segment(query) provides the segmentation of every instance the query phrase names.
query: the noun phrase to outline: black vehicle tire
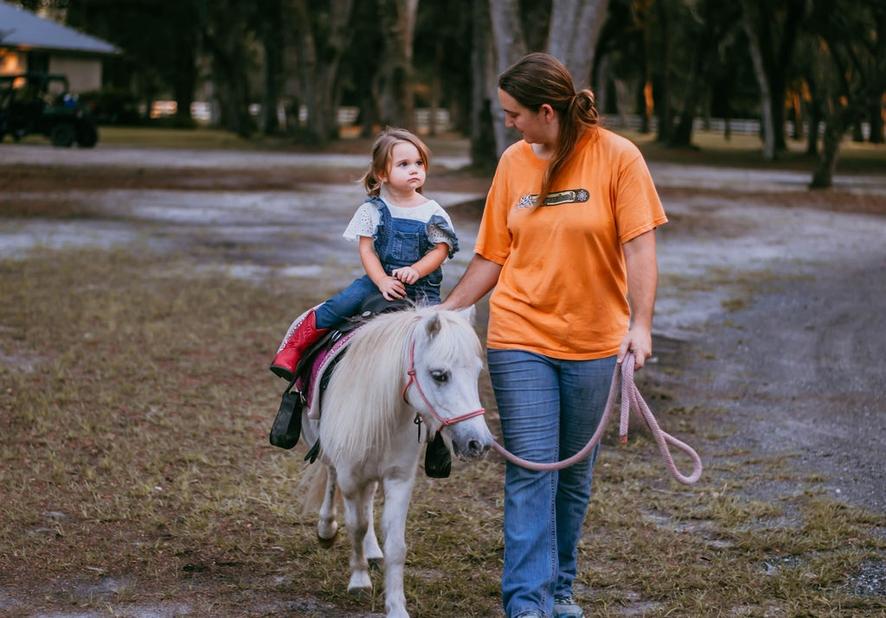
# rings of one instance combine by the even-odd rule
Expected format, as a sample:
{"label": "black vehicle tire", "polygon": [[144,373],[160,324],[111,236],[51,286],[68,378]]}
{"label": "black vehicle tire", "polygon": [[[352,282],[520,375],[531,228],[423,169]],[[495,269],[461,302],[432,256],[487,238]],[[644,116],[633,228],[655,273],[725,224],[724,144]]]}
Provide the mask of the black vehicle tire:
{"label": "black vehicle tire", "polygon": [[98,141],[98,131],[96,125],[92,122],[83,122],[78,127],[76,140],[79,147],[84,148],[91,148],[95,146]]}
{"label": "black vehicle tire", "polygon": [[75,140],[76,132],[74,125],[66,122],[57,124],[51,129],[50,136],[51,141],[54,146],[67,148],[72,146]]}

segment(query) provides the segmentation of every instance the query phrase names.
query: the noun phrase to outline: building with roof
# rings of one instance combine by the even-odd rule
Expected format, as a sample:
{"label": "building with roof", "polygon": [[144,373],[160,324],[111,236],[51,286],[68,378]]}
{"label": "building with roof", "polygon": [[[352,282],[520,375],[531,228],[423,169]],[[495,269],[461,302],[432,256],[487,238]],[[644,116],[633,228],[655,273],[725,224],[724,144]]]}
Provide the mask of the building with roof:
{"label": "building with roof", "polygon": [[67,75],[71,91],[75,93],[99,89],[102,85],[102,58],[121,53],[119,49],[107,42],[0,0],[0,75],[5,75],[32,72],[42,72]]}

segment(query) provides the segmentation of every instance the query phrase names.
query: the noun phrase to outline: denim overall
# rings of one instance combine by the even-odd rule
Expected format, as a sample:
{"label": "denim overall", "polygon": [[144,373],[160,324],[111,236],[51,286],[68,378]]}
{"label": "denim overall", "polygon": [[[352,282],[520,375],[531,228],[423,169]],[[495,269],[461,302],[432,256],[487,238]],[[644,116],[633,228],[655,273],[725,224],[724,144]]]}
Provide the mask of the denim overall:
{"label": "denim overall", "polygon": [[[453,230],[442,216],[434,215],[428,223],[410,219],[394,218],[382,198],[373,197],[369,200],[379,209],[380,217],[374,240],[374,248],[386,273],[390,276],[395,269],[413,265],[435,246],[429,240],[427,229],[432,224],[450,234],[454,245],[450,251],[450,257],[458,248]],[[316,311],[317,328],[330,328],[356,314],[365,299],[380,292],[367,274],[356,280],[346,288],[322,304]],[[442,280],[442,267],[436,270],[411,285],[405,285],[407,297],[417,303],[440,304],[440,287]]]}

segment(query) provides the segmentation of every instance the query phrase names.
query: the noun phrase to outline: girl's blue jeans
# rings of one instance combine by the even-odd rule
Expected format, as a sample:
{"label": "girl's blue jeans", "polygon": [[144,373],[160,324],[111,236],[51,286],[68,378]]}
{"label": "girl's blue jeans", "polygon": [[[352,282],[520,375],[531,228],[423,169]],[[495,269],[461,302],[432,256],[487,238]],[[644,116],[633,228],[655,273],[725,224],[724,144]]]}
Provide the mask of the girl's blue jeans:
{"label": "girl's blue jeans", "polygon": [[[342,323],[348,318],[356,315],[362,304],[369,296],[379,293],[378,288],[367,275],[363,275],[337,294],[323,303],[316,311],[316,324],[318,328],[330,328]],[[416,285],[410,285],[406,286],[407,297],[414,301],[430,304],[440,304],[439,286],[428,283],[424,280],[419,280]]]}
{"label": "girl's blue jeans", "polygon": [[[506,467],[504,521],[505,550],[502,583],[503,604],[508,617],[533,608],[551,616],[555,596],[571,596],[576,572],[577,547],[590,496],[593,464],[599,448],[595,448],[590,458],[558,472],[533,472],[508,463]],[[585,361],[561,360],[526,351],[489,349],[488,365],[501,419],[505,448],[530,461],[555,462],[578,452],[589,440],[598,426],[608,394],[616,357]]]}

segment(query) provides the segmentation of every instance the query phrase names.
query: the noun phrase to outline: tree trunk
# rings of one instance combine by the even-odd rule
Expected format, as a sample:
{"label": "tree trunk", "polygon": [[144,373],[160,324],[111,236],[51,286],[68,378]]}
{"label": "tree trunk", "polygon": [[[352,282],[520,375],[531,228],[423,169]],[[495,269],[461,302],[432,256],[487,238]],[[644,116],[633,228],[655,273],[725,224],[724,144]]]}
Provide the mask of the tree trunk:
{"label": "tree trunk", "polygon": [[443,64],[444,54],[442,39],[438,38],[435,44],[434,66],[431,81],[431,88],[428,135],[436,136],[438,131],[437,122],[437,114],[440,106],[441,94],[441,76]]}
{"label": "tree trunk", "polygon": [[376,90],[379,95],[379,106],[382,123],[415,130],[414,100],[412,82],[412,55],[414,31],[418,0],[381,0],[380,9],[384,43],[380,69],[377,77]]}
{"label": "tree trunk", "polygon": [[262,131],[266,136],[275,133],[279,130],[278,108],[280,87],[283,74],[283,34],[282,27],[283,17],[281,0],[273,0],[265,5],[269,14],[265,16],[264,30],[262,38],[262,43],[264,54],[264,93],[262,107]]}
{"label": "tree trunk", "polygon": [[671,45],[670,28],[670,12],[668,6],[668,0],[657,0],[655,4],[662,42],[658,57],[656,77],[653,82],[654,103],[658,124],[656,141],[666,143],[670,141],[672,129],[672,112],[670,100],[670,49]]}
{"label": "tree trunk", "polygon": [[610,80],[610,62],[611,56],[608,55],[601,58],[594,70],[594,83],[590,86],[594,93],[596,107],[601,114],[606,114],[611,107],[610,98],[610,92],[608,87]]}
{"label": "tree trunk", "polygon": [[810,156],[818,156],[818,151],[819,130],[821,119],[821,104],[819,100],[820,94],[817,89],[817,82],[814,78],[807,74],[805,77],[806,84],[809,90],[810,99],[808,105],[808,114],[807,141],[806,154]]}
{"label": "tree trunk", "polygon": [[347,39],[347,28],[353,6],[353,0],[332,0],[329,10],[326,36],[320,39],[314,33],[307,0],[294,0],[293,5],[298,45],[301,93],[307,109],[306,137],[310,141],[322,144],[337,136],[337,95],[339,67]]}
{"label": "tree trunk", "polygon": [[175,80],[173,85],[174,95],[176,102],[176,117],[186,122],[191,120],[191,105],[194,99],[194,94],[197,78],[196,40],[193,45],[184,44],[176,58]]}
{"label": "tree trunk", "polygon": [[[695,117],[702,94],[702,84],[706,82],[706,77],[710,60],[716,48],[715,32],[709,27],[706,32],[699,37],[694,53],[690,77],[683,96],[683,107],[681,111],[679,121],[669,140],[669,146],[676,147],[689,147],[691,143]],[[706,15],[706,21],[710,22],[710,15]]]}
{"label": "tree trunk", "polygon": [[869,139],[870,143],[879,144],[884,144],[884,129],[883,108],[882,104],[883,94],[872,98],[868,108],[868,115],[870,126],[870,130]]}
{"label": "tree trunk", "polygon": [[520,18],[520,9],[518,0],[490,0],[489,4],[495,56],[495,65],[488,74],[487,84],[497,156],[500,156],[509,145],[518,139],[518,133],[505,129],[504,122],[504,115],[497,96],[497,77],[526,54],[526,45]]}
{"label": "tree trunk", "polygon": [[249,100],[248,79],[247,74],[249,58],[247,51],[247,18],[242,12],[244,6],[231,0],[209,4],[206,26],[203,37],[211,57],[213,80],[221,114],[221,124],[227,130],[248,138],[252,129],[252,121],[248,110]]}
{"label": "tree trunk", "polygon": [[614,79],[614,85],[616,97],[617,114],[619,118],[619,123],[622,128],[627,128],[628,121],[627,116],[630,112],[631,104],[631,87],[626,80],[618,79]]}
{"label": "tree trunk", "polygon": [[749,7],[750,3],[745,1],[743,5],[742,17],[745,30],[749,40],[749,47],[755,76],[760,92],[761,120],[764,145],[763,150],[764,160],[775,160],[776,150],[774,120],[770,83],[766,71],[760,37],[754,20]]}
{"label": "tree trunk", "polygon": [[830,111],[826,120],[821,157],[810,184],[811,189],[831,188],[838,157],[840,144],[845,128],[844,114],[840,109],[838,102],[829,101]]}
{"label": "tree trunk", "polygon": [[494,166],[496,159],[496,146],[488,84],[488,74],[493,63],[492,40],[489,35],[490,27],[489,7],[487,2],[473,2],[472,7],[472,39],[471,58],[472,80],[470,123],[471,149],[472,165],[482,168]]}
{"label": "tree trunk", "polygon": [[792,135],[792,139],[799,141],[803,138],[803,112],[802,99],[799,92],[791,92],[791,104],[793,128]]}
{"label": "tree trunk", "polygon": [[518,0],[490,0],[490,14],[495,50],[497,72],[500,74],[526,54],[526,46],[520,19],[519,6]]}
{"label": "tree trunk", "polygon": [[609,0],[553,0],[548,39],[548,53],[560,59],[571,73],[577,90],[588,88],[591,83],[591,70],[599,34],[606,17]]}

